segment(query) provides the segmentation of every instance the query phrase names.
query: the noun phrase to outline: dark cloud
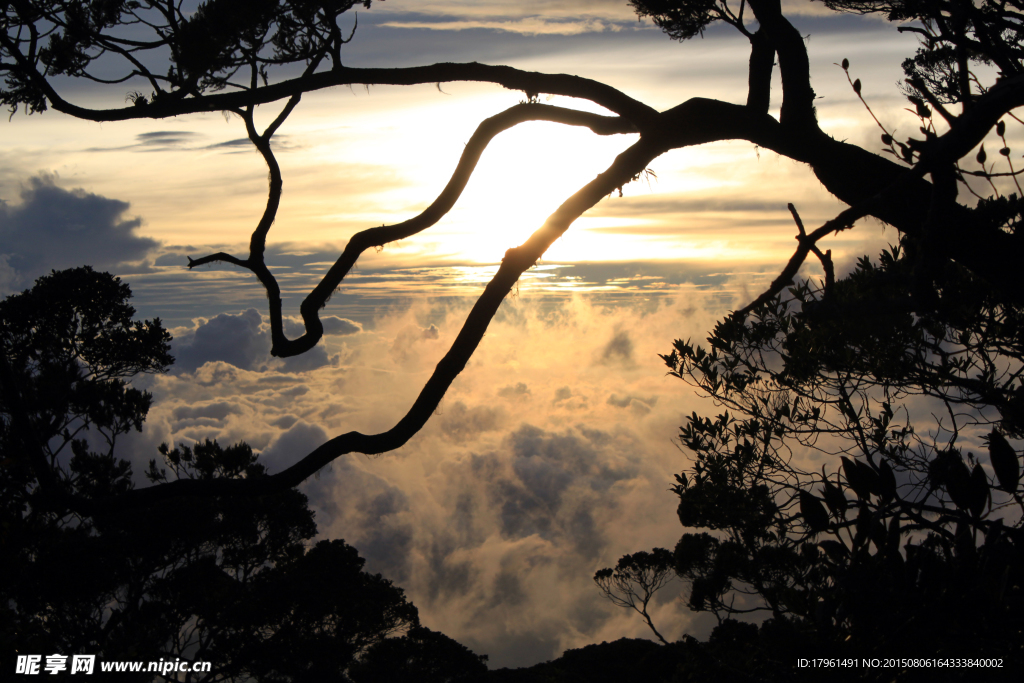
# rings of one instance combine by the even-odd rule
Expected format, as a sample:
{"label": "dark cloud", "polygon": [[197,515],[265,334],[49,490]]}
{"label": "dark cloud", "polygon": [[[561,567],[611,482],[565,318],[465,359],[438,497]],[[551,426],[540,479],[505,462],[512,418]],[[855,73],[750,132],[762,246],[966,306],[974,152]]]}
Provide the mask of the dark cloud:
{"label": "dark cloud", "polygon": [[524,538],[535,534],[546,540],[569,545],[582,557],[595,557],[606,542],[594,521],[592,508],[609,505],[602,495],[617,481],[636,477],[635,469],[628,467],[615,468],[606,464],[610,442],[603,433],[579,436],[572,432],[552,433],[530,425],[524,425],[506,438],[506,448],[511,450],[511,476],[504,471],[475,468],[487,482],[499,511],[499,520],[502,534],[509,538]]}
{"label": "dark cloud", "polygon": [[519,574],[519,568],[514,566],[505,566],[495,578],[492,595],[492,606],[507,605],[511,607],[517,606],[526,601],[527,595],[523,589]]}
{"label": "dark cloud", "polygon": [[461,400],[445,410],[440,422],[441,430],[447,437],[456,442],[463,442],[473,439],[482,432],[500,430],[505,424],[506,415],[503,409],[484,406],[477,406],[469,409]]}
{"label": "dark cloud", "polygon": [[611,340],[603,347],[599,358],[599,362],[606,365],[617,364],[619,365],[630,366],[634,364],[633,353],[634,348],[633,343],[628,333],[625,329],[618,329]]}
{"label": "dark cloud", "polygon": [[[269,353],[271,346],[270,332],[263,323],[262,315],[254,307],[237,314],[221,314],[201,324],[194,330],[179,336],[172,344],[172,352],[176,359],[174,369],[181,372],[192,372],[209,362],[221,361],[244,370],[264,371],[271,368],[272,361]],[[296,373],[314,370],[332,364],[335,360],[328,357],[326,350],[321,344],[305,353],[278,361],[273,366],[284,372]],[[291,327],[295,331],[301,331],[301,327],[292,321],[286,321],[286,328]],[[305,394],[306,388],[295,386],[294,390]]]}
{"label": "dark cloud", "polygon": [[[256,149],[252,142],[247,138],[238,138],[211,144],[199,148],[206,150],[223,151],[229,153],[256,151]],[[273,146],[276,151],[293,150],[300,148],[301,146],[296,144],[293,139],[286,135],[276,135],[273,140]]]}
{"label": "dark cloud", "polygon": [[173,419],[180,420],[202,417],[206,417],[216,419],[223,419],[232,414],[237,414],[241,411],[236,404],[224,402],[217,402],[196,406],[180,406],[174,409],[172,413]]}
{"label": "dark cloud", "polygon": [[284,359],[280,370],[287,372],[299,373],[312,371],[332,364],[336,361],[337,357],[329,357],[327,353],[326,348],[319,344],[303,354]]}
{"label": "dark cloud", "polygon": [[85,192],[81,189],[65,190],[56,185],[56,176],[42,175],[30,179],[20,192],[21,204],[13,205],[0,201],[0,287],[9,291],[30,285],[33,280],[51,270],[87,265],[103,270],[119,271],[128,262],[141,260],[158,245],[156,241],[135,234],[142,223],[141,218],[125,218],[130,203]]}
{"label": "dark cloud", "polygon": [[286,415],[270,422],[269,424],[284,430],[290,429],[299,419],[293,415]]}
{"label": "dark cloud", "polygon": [[[360,324],[353,321],[335,316],[324,316],[319,319],[323,325],[325,335],[336,335],[341,336],[355,334],[361,332],[363,328]],[[283,322],[285,333],[292,338],[297,337],[305,333],[305,324],[299,320],[289,318],[285,318]]]}
{"label": "dark cloud", "polygon": [[328,440],[327,434],[321,427],[303,422],[296,422],[273,443],[260,454],[260,462],[266,466],[273,473],[292,465],[300,460]]}
{"label": "dark cloud", "polygon": [[622,408],[629,408],[639,415],[647,414],[657,403],[658,397],[640,397],[628,395],[620,398],[617,394],[611,394],[607,400],[607,404]]}
{"label": "dark cloud", "polygon": [[[167,130],[163,131],[153,131],[137,134],[133,144],[120,146],[87,148],[89,152],[133,151],[142,152],[159,152],[201,150],[223,151],[227,153],[235,153],[245,151],[255,151],[255,147],[248,138],[239,138],[213,143],[205,143],[206,136],[192,131],[182,131]],[[296,144],[285,135],[279,135],[274,138],[274,147],[278,150],[298,148]]]}
{"label": "dark cloud", "polygon": [[184,335],[175,340],[172,351],[176,359],[175,369],[191,372],[211,361],[222,361],[241,369],[250,370],[265,370],[268,359],[269,332],[261,330],[262,317],[256,309],[251,308],[239,314],[221,314],[198,326],[195,331]]}
{"label": "dark cloud", "polygon": [[519,399],[530,396],[531,392],[529,388],[525,383],[519,382],[515,386],[509,385],[502,388],[497,392],[500,397],[508,399]]}
{"label": "dark cloud", "polygon": [[178,430],[190,427],[223,427],[228,416],[242,413],[242,411],[236,404],[224,402],[215,402],[202,405],[192,406],[179,406],[172,411],[172,418],[174,422],[173,429]]}
{"label": "dark cloud", "polygon": [[426,579],[426,594],[430,601],[434,601],[468,593],[475,587],[479,579],[479,571],[467,560],[455,560],[452,555],[460,547],[452,534],[441,534],[431,543],[427,556],[429,573]]}
{"label": "dark cloud", "polygon": [[312,506],[316,511],[318,524],[322,534],[327,528],[344,529],[344,537],[356,547],[367,561],[367,570],[374,572],[380,572],[400,584],[410,578],[409,568],[415,533],[407,518],[411,507],[408,496],[403,490],[377,475],[362,469],[347,458],[340,458],[326,468],[320,478],[305,481],[300,489],[308,495]]}
{"label": "dark cloud", "polygon": [[324,334],[329,335],[338,335],[338,336],[355,334],[361,332],[363,328],[360,324],[353,321],[335,316],[325,316],[321,318],[324,329]]}
{"label": "dark cloud", "polygon": [[591,211],[594,215],[603,217],[668,216],[683,214],[717,212],[762,214],[775,211],[788,214],[786,203],[730,198],[674,198],[670,196],[652,197],[637,197],[617,198],[613,201],[602,202]]}
{"label": "dark cloud", "polygon": [[216,149],[220,148],[233,149],[253,149],[252,142],[246,138],[240,138],[213,144],[206,147],[206,149]]}
{"label": "dark cloud", "polygon": [[146,151],[163,151],[188,147],[204,136],[194,132],[184,131],[153,131],[136,135],[136,147]]}

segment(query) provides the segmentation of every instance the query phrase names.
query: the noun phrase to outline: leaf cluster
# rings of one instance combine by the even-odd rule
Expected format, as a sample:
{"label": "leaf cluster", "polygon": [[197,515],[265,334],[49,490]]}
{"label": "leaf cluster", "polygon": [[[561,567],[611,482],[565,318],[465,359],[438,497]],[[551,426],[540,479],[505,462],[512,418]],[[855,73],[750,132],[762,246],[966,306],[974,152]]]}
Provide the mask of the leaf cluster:
{"label": "leaf cluster", "polygon": [[[949,653],[970,643],[980,651],[1008,653],[1019,662],[1022,652],[1009,634],[1018,631],[1024,573],[1020,453],[1007,439],[1021,437],[1018,402],[1024,357],[1018,308],[953,265],[928,272],[926,281],[906,252],[894,247],[874,263],[864,257],[853,273],[827,287],[801,283],[753,310],[747,319],[734,316],[720,322],[709,339],[710,351],[680,340],[664,359],[671,372],[729,409],[714,419],[693,414],[680,432],[681,443],[696,457],[690,470],[676,476],[680,522],[688,529],[675,549],[675,571],[690,584],[689,607],[726,616],[766,610],[774,620],[856,653],[874,652],[879,643],[905,642],[908,652]],[[921,409],[907,403],[926,401],[939,409],[930,429],[919,427]],[[964,448],[964,439],[988,446],[985,460]],[[802,468],[815,460],[824,463],[819,474]]]}
{"label": "leaf cluster", "polygon": [[339,16],[358,5],[369,7],[371,0],[205,0],[193,11],[186,10],[181,2],[150,0],[17,0],[6,4],[0,19],[0,74],[4,79],[0,99],[13,113],[23,106],[31,113],[44,111],[55,94],[50,81],[55,75],[82,78],[101,84],[146,83],[151,91],[149,96],[134,89],[128,96],[140,108],[160,100],[196,96],[226,88],[255,90],[258,76],[267,85],[272,67],[296,64],[313,71],[325,59],[340,67],[340,48],[346,41],[339,26]]}
{"label": "leaf cluster", "polygon": [[[96,655],[102,660],[156,660],[167,656],[212,663],[215,669],[202,680],[343,680],[348,667],[379,644],[418,625],[418,611],[388,579],[364,571],[364,560],[342,540],[322,541],[308,547],[317,530],[306,496],[291,488],[272,495],[236,498],[212,497],[165,501],[120,515],[99,506],[90,515],[69,504],[70,500],[103,501],[134,488],[131,463],[116,456],[115,437],[142,426],[153,397],[130,386],[131,379],[141,373],[164,371],[170,363],[169,339],[158,321],[133,322],[129,288],[111,275],[79,267],[40,278],[33,289],[0,302],[0,370],[0,539],[4,560],[0,570],[0,640],[8,651]],[[150,481],[172,484],[177,480],[258,479],[268,476],[256,453],[244,442],[224,448],[214,440],[161,448],[163,466],[152,460],[146,474]]]}
{"label": "leaf cluster", "polygon": [[705,29],[716,21],[722,21],[732,25],[745,33],[744,20],[745,1],[733,2],[733,7],[738,5],[738,9],[735,13],[727,0],[630,0],[629,3],[640,18],[649,18],[672,39],[682,41],[698,36],[702,36]]}

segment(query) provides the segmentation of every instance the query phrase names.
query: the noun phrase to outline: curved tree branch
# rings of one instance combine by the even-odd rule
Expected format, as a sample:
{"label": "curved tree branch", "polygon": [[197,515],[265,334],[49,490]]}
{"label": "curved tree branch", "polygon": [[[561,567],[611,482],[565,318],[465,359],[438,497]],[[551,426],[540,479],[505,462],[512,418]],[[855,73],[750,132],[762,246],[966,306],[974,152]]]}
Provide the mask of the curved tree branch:
{"label": "curved tree branch", "polygon": [[475,63],[442,63],[426,66],[402,68],[356,68],[344,67],[274,83],[253,90],[197,96],[149,103],[145,105],[110,109],[89,109],[68,102],[39,74],[40,85],[54,109],[81,119],[96,121],[118,121],[145,118],[157,119],[199,112],[235,110],[251,105],[264,104],[291,97],[297,93],[305,93],[341,85],[411,85],[456,82],[491,82],[511,90],[567,96],[592,101],[640,126],[657,114],[656,110],[603,83],[572,75],[529,72],[506,66],[493,66]]}
{"label": "curved tree branch", "polygon": [[472,309],[448,352],[439,362],[410,409],[392,428],[382,433],[369,435],[352,431],[329,440],[291,466],[276,474],[256,479],[181,480],[131,491],[106,501],[74,501],[77,508],[116,510],[152,504],[161,500],[186,496],[264,495],[296,486],[335,459],[349,453],[378,454],[395,450],[403,445],[419,431],[436,409],[447,390],[474,353],[499,306],[524,272],[535,264],[555,240],[562,235],[579,216],[643,171],[651,161],[666,151],[666,147],[641,139],[619,155],[610,167],[566,200],[524,244],[507,251],[498,270]]}
{"label": "curved tree branch", "polygon": [[286,339],[283,329],[280,290],[272,275],[263,262],[263,250],[267,233],[276,213],[281,191],[280,171],[269,147],[269,142],[254,135],[250,119],[245,120],[252,139],[270,167],[270,197],[262,219],[253,234],[249,259],[224,258],[225,254],[216,254],[189,261],[189,268],[216,261],[225,261],[251,270],[265,287],[270,303],[272,342],[272,354],[279,357],[290,357],[306,352],[319,342],[324,334],[319,312],[364,251],[412,236],[434,225],[449,212],[461,195],[484,151],[494,137],[506,130],[527,121],[545,121],[585,127],[602,136],[636,132],[635,126],[622,119],[535,103],[522,103],[483,121],[469,141],[449,182],[432,204],[417,216],[397,224],[367,229],[353,236],[338,259],[299,307],[306,331],[295,340]]}
{"label": "curved tree branch", "polygon": [[[825,236],[848,228],[858,219],[871,214],[912,237],[925,237],[944,259],[948,257],[1017,298],[1020,248],[1013,237],[997,227],[980,224],[970,209],[954,202],[934,203],[942,188],[924,179],[928,173],[948,184],[952,165],[979,143],[1002,115],[1024,104],[1024,75],[1005,77],[981,96],[966,95],[970,108],[950,121],[950,131],[920,143],[918,162],[911,169],[850,144],[834,140],[819,129],[815,116],[808,58],[802,36],[782,14],[780,0],[748,0],[760,26],[752,40],[747,106],[696,97],[662,113],[607,85],[575,76],[529,72],[504,66],[446,63],[399,69],[354,69],[340,66],[337,30],[300,77],[260,86],[256,77],[267,64],[280,63],[249,53],[250,83],[233,92],[202,93],[196,81],[181,77],[178,90],[119,109],[90,109],[67,102],[37,68],[38,29],[34,23],[26,24],[32,40],[0,34],[0,43],[17,63],[2,66],[30,80],[54,109],[86,120],[105,121],[167,117],[206,111],[233,111],[243,116],[249,137],[269,166],[268,203],[251,239],[248,259],[220,253],[189,261],[189,267],[222,260],[256,273],[270,299],[273,355],[290,357],[311,349],[324,334],[319,312],[365,250],[414,235],[432,226],[453,207],[491,138],[523,121],[541,120],[588,127],[597,134],[640,133],[640,138],[605,171],[566,201],[522,246],[509,250],[495,275],[474,306],[457,337],[407,413],[390,430],[374,435],[351,432],[335,437],[278,474],[258,480],[185,480],[134,491],[102,503],[79,501],[80,506],[126,507],[180,495],[258,495],[294,486],[336,458],[351,452],[374,454],[391,451],[407,442],[425,423],[477,347],[498,307],[521,276],[582,213],[642,172],[651,160],[668,150],[722,140],[745,140],[810,166],[826,188],[850,207],[808,235],[794,210],[800,232],[798,250],[760,301],[785,287],[811,252],[828,265],[816,243]],[[284,336],[279,285],[263,261],[267,237],[279,206],[282,188],[281,172],[270,145],[271,138],[304,93],[340,85],[411,85],[454,81],[487,82],[527,93],[530,100],[540,92],[590,100],[616,114],[610,117],[524,102],[479,124],[446,187],[423,213],[399,224],[368,229],[354,235],[334,265],[299,307],[306,331],[293,341]],[[769,116],[771,70],[778,53],[784,93],[780,121]],[[288,99],[284,109],[261,136],[253,121],[254,106]],[[165,20],[176,31],[180,15],[168,4]],[[313,73],[329,49],[333,64],[331,70]]]}

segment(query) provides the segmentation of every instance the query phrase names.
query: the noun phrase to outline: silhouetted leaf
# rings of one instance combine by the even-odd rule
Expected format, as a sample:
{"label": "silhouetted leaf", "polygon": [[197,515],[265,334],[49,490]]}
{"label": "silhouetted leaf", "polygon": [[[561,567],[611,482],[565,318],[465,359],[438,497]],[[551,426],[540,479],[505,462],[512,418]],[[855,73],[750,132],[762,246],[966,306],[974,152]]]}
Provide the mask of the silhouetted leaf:
{"label": "silhouetted leaf", "polygon": [[989,498],[989,488],[986,475],[980,463],[976,464],[971,472],[969,482],[969,510],[974,517],[980,517]]}
{"label": "silhouetted leaf", "polygon": [[845,561],[849,556],[849,552],[844,544],[835,540],[825,540],[819,542],[818,545],[833,562],[840,563]]}
{"label": "silhouetted leaf", "polygon": [[825,508],[818,499],[807,491],[801,490],[799,493],[801,514],[808,525],[815,534],[826,530],[829,525],[828,513]]}
{"label": "silhouetted leaf", "polygon": [[896,498],[896,480],[893,471],[887,461],[883,460],[879,466],[879,482],[880,492],[883,500],[887,502]]}
{"label": "silhouetted leaf", "polygon": [[843,518],[848,507],[848,502],[843,491],[826,479],[823,483],[823,497],[832,514],[838,519]]}
{"label": "silhouetted leaf", "polygon": [[965,511],[970,510],[972,501],[970,479],[971,474],[961,458],[957,453],[955,459],[950,459],[946,465],[943,480],[944,487],[955,505]]}
{"label": "silhouetted leaf", "polygon": [[880,489],[878,476],[871,467],[858,461],[852,461],[844,456],[842,459],[843,470],[849,484],[856,494],[863,500],[867,500],[870,494],[880,494]]}
{"label": "silhouetted leaf", "polygon": [[1017,454],[1004,437],[997,430],[992,430],[988,437],[988,444],[991,463],[1002,490],[1012,492],[1016,490],[1020,477],[1020,467]]}

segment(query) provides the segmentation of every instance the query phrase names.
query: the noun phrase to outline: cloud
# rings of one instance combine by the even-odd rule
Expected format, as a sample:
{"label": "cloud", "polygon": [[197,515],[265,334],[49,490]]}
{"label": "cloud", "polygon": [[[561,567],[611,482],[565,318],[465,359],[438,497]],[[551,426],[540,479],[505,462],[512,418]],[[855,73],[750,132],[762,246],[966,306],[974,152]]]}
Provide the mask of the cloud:
{"label": "cloud", "polygon": [[255,309],[250,308],[239,314],[221,314],[197,326],[195,330],[177,338],[172,348],[176,360],[175,370],[191,372],[208,362],[222,361],[241,369],[252,370],[266,369],[269,344],[269,332],[262,330],[262,315]]}
{"label": "cloud", "polygon": [[629,334],[625,329],[616,329],[612,338],[601,350],[598,362],[605,364],[611,364],[616,363],[628,366],[634,364],[634,346]]}
{"label": "cloud", "polygon": [[[427,624],[490,656],[493,667],[530,665],[573,647],[624,637],[649,637],[642,621],[606,602],[590,581],[595,571],[636,550],[674,546],[681,532],[669,486],[686,461],[671,441],[687,413],[704,410],[680,382],[666,377],[658,353],[668,351],[674,337],[703,337],[731,299],[684,283],[659,299],[609,307],[595,297],[532,298],[528,293],[504,304],[470,363],[449,390],[436,415],[403,448],[376,458],[355,455],[339,458],[301,486],[315,510],[321,537],[344,539],[359,549],[370,571],[382,573],[405,589]],[[354,430],[368,435],[390,429],[404,414],[460,329],[473,301],[469,298],[421,299],[380,309],[359,333],[324,337],[324,353],[345,360],[304,373],[286,373],[266,355],[266,324],[255,310],[197,320],[187,341],[193,371],[149,379],[156,400],[143,436],[151,443],[217,438],[223,443],[250,442],[273,473],[291,465],[332,436]],[[709,624],[676,606],[671,589],[658,597],[653,607],[658,628],[669,637],[706,634]],[[634,266],[594,271],[602,278],[637,274]]]}
{"label": "cloud", "polygon": [[131,206],[126,202],[89,193],[81,189],[66,190],[57,186],[57,175],[42,174],[29,179],[20,192],[20,203],[13,205],[0,201],[0,284],[7,292],[28,286],[32,281],[50,270],[89,265],[99,270],[116,271],[144,258],[157,246],[157,241],[136,234],[142,223],[142,218],[124,216]]}
{"label": "cloud", "polygon": [[500,31],[528,35],[576,35],[586,33],[598,33],[606,31],[619,31],[621,27],[613,23],[596,19],[576,20],[550,20],[538,17],[504,20],[466,20],[462,19],[427,21],[414,21],[410,20],[385,22],[380,26],[409,29],[424,29],[444,31],[458,31],[476,29]]}
{"label": "cloud", "polygon": [[[575,35],[637,28],[639,22],[635,10],[622,0],[593,0],[583,3],[578,0],[527,0],[523,2],[509,3],[492,0],[477,2],[454,0],[426,0],[417,4],[415,13],[409,13],[403,6],[375,8],[372,17],[380,26],[410,29],[423,29],[443,31],[461,31],[471,29],[481,29],[528,35]],[[819,4],[800,0],[785,0],[782,6],[787,15],[821,16],[835,14]],[[651,22],[645,21],[641,26],[652,28]]]}
{"label": "cloud", "polygon": [[[177,372],[194,372],[207,363],[222,362],[243,370],[265,371],[274,368],[284,372],[301,373],[312,371],[337,361],[328,357],[325,347],[319,344],[305,354],[278,360],[270,357],[271,337],[268,325],[264,324],[262,315],[254,307],[237,314],[220,314],[208,320],[199,320],[193,329],[177,330],[171,348],[176,361],[171,370]],[[303,328],[295,321],[286,319],[286,331],[299,335]]]}
{"label": "cloud", "polygon": [[136,135],[136,146],[147,151],[165,151],[169,149],[173,149],[192,146],[196,140],[201,139],[203,135],[188,131],[152,131]]}
{"label": "cloud", "polygon": [[286,431],[277,438],[271,446],[262,451],[260,461],[272,471],[278,471],[300,459],[328,440],[327,434],[321,427],[303,422],[299,422],[289,427]]}
{"label": "cloud", "polygon": [[519,382],[514,385],[509,385],[502,388],[497,392],[498,396],[509,400],[524,399],[530,396],[532,393],[526,383]]}
{"label": "cloud", "polygon": [[417,4],[415,13],[409,13],[402,7],[382,7],[380,11],[375,11],[373,19],[388,27],[453,31],[472,29],[482,29],[529,35],[572,35],[619,30],[622,25],[636,26],[636,16],[626,3],[609,0],[594,0],[585,4],[563,0],[531,0],[511,4],[486,0],[482,2],[469,2],[438,0],[428,0]]}
{"label": "cloud", "polygon": [[440,416],[440,426],[445,435],[457,442],[465,441],[478,436],[481,432],[498,430],[507,424],[507,412],[501,407],[477,406],[469,409],[462,401],[456,402]]}
{"label": "cloud", "polygon": [[321,318],[324,329],[324,334],[341,336],[346,335],[356,334],[362,331],[362,325],[353,321],[335,316],[325,316]]}

